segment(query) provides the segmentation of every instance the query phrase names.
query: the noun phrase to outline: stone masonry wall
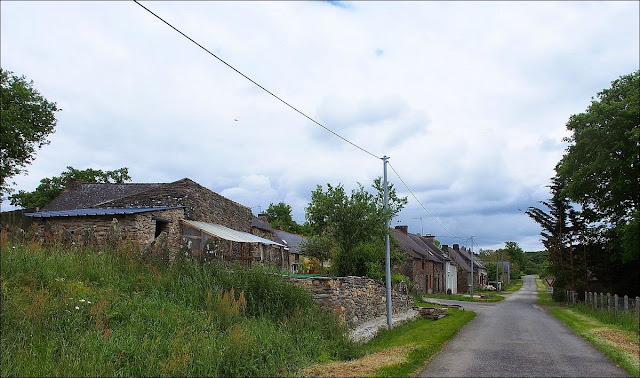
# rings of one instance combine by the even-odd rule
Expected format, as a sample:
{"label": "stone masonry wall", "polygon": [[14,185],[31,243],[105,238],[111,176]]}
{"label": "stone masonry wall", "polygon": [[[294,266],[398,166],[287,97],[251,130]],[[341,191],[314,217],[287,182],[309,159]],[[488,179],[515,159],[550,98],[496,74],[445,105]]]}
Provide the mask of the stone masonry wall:
{"label": "stone masonry wall", "polygon": [[155,211],[126,215],[87,216],[69,217],[33,218],[42,232],[49,231],[57,235],[65,233],[79,243],[88,229],[95,238],[96,243],[101,244],[105,242],[113,219],[117,219],[122,235],[130,238],[139,244],[142,249],[154,240],[156,225],[156,221],[152,218],[154,216],[171,221],[166,228],[169,245],[178,249],[180,241],[180,226],[179,221],[184,215],[183,209],[170,209],[172,210]]}
{"label": "stone masonry wall", "polygon": [[222,196],[200,185],[189,179],[183,179],[172,183],[165,184],[149,190],[105,203],[99,207],[129,207],[174,206],[185,206],[184,215],[185,219],[200,221],[222,225],[240,231],[250,232],[253,216],[249,208]]}
{"label": "stone masonry wall", "polygon": [[[380,316],[386,315],[386,287],[374,280],[364,277],[347,276],[349,277],[327,277],[289,278],[293,283],[310,290],[316,302],[336,312],[340,320],[350,329],[354,329],[359,325]],[[410,310],[414,304],[412,298],[408,295],[392,290],[392,313],[400,313]]]}

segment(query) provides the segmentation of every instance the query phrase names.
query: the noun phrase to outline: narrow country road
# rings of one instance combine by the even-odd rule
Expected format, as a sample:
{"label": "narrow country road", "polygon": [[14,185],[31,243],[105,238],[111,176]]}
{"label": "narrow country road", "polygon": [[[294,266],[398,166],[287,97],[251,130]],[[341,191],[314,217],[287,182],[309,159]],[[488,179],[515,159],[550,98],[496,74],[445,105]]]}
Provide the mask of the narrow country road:
{"label": "narrow country road", "polygon": [[537,294],[534,276],[525,276],[522,289],[511,295],[504,301],[491,304],[484,304],[456,301],[441,301],[443,302],[461,304],[465,309],[476,312],[477,316],[430,362],[420,374],[420,377],[518,377],[528,376],[549,377],[616,377],[629,376],[626,372],[548,313],[536,307]]}

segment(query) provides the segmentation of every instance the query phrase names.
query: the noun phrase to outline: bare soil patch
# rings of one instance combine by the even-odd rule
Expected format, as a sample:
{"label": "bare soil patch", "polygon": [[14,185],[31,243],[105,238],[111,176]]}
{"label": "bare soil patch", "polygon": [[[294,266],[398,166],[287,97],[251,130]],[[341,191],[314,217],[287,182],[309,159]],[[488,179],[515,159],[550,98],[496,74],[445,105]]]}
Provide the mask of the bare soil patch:
{"label": "bare soil patch", "polygon": [[627,353],[631,355],[636,361],[640,361],[640,357],[638,353],[640,346],[638,340],[634,340],[627,335],[623,332],[614,329],[606,328],[601,329],[593,330],[593,333],[605,339],[611,343],[623,349]]}
{"label": "bare soil patch", "polygon": [[405,353],[413,349],[413,347],[404,346],[384,350],[379,352],[367,355],[359,359],[345,362],[333,362],[325,364],[317,364],[311,366],[300,373],[301,376],[324,377],[358,377],[371,376],[377,370],[385,366],[398,364],[406,361]]}

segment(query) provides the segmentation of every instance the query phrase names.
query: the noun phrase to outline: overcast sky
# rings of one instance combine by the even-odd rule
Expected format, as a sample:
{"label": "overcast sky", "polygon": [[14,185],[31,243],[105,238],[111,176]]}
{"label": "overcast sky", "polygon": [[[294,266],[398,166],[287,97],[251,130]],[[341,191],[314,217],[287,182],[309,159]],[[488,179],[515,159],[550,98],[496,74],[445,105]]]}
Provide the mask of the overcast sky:
{"label": "overcast sky", "polygon": [[[547,186],[565,149],[566,123],[570,115],[585,111],[592,97],[614,80],[639,68],[639,2],[610,2],[381,2],[159,2],[141,3],[213,53],[296,108],[378,157],[389,155],[389,161],[427,210],[421,207],[390,168],[389,181],[410,201],[392,225],[408,225],[410,233],[432,233],[444,244],[471,245],[467,238],[475,235],[474,249],[501,248],[505,241],[516,241],[526,251],[542,249],[538,226],[523,211],[550,197]],[[281,200],[292,206],[295,220],[304,222],[304,210],[316,185],[343,183],[349,191],[360,183],[367,187],[383,172],[383,162],[334,136],[268,94],[158,20],[134,2],[1,2],[1,67],[27,77],[44,96],[60,106],[56,131],[25,174],[15,178],[17,190],[35,190],[41,178],[59,175],[68,166],[109,170],[127,166],[134,182],[170,182],[186,177],[253,209],[254,214]],[[6,200],[1,210],[12,210]]]}

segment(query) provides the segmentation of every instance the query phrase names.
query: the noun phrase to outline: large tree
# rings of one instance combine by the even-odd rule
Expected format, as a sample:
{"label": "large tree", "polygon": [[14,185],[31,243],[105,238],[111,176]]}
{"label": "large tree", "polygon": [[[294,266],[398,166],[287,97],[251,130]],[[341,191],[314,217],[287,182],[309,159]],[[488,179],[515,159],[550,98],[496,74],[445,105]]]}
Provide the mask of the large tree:
{"label": "large tree", "polygon": [[56,124],[55,112],[59,110],[56,103],[48,101],[33,87],[33,82],[26,80],[24,76],[18,77],[11,72],[0,68],[1,93],[0,97],[1,101],[0,164],[0,194],[11,193],[9,178],[19,174],[25,172],[25,166],[31,163],[35,158],[36,150],[49,143],[47,136],[53,132]]}
{"label": "large tree", "polygon": [[312,230],[314,235],[328,234],[332,236],[338,248],[333,265],[336,274],[343,276],[348,275],[375,275],[381,266],[380,259],[384,260],[384,235],[389,232],[387,224],[407,203],[407,197],[398,197],[393,185],[389,185],[389,206],[387,211],[384,211],[382,179],[377,177],[373,184],[375,194],[368,193],[362,185],[347,194],[342,184],[335,186],[327,184],[326,192],[320,184],[311,194],[311,201],[306,209],[306,218]]}
{"label": "large tree", "polygon": [[618,243],[617,248],[622,248],[621,257],[626,261],[637,260],[640,248],[638,244],[638,224],[640,205],[640,70],[612,81],[611,87],[598,93],[584,113],[571,116],[566,126],[573,134],[564,140],[570,142],[566,152],[556,167],[557,178],[566,183],[562,194],[582,207],[582,214],[586,221],[604,224],[616,234],[616,239],[627,243]]}
{"label": "large tree", "polygon": [[72,182],[76,181],[98,183],[123,183],[132,180],[128,173],[128,168],[124,167],[116,170],[108,171],[97,170],[89,168],[84,170],[79,170],[72,167],[68,166],[66,171],[62,172],[61,176],[55,176],[51,178],[45,178],[40,181],[40,185],[33,192],[28,192],[21,190],[16,194],[9,197],[11,204],[25,208],[31,208],[36,207],[41,208],[45,206],[66,189]]}
{"label": "large tree", "polygon": [[542,226],[543,243],[549,251],[549,272],[558,275],[559,282],[567,287],[580,290],[592,288],[637,296],[639,284],[637,271],[640,267],[639,215],[640,191],[640,70],[611,82],[611,87],[597,94],[585,112],[571,116],[566,126],[572,135],[564,140],[570,143],[565,154],[556,167],[556,174],[552,181],[551,189],[552,199],[543,203],[549,211],[532,207],[526,213]]}

